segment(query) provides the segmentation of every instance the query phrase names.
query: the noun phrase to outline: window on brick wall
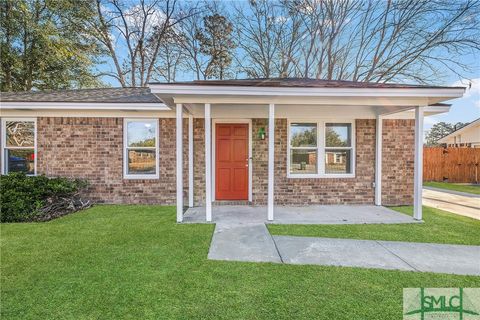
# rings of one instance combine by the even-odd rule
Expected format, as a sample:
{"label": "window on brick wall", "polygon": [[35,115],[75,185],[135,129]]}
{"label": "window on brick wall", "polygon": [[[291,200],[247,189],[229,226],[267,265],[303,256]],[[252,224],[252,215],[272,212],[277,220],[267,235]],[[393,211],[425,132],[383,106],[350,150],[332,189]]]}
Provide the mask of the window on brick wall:
{"label": "window on brick wall", "polygon": [[297,174],[317,174],[318,158],[317,127],[317,123],[291,123],[290,128],[290,173]]}
{"label": "window on brick wall", "polygon": [[159,177],[159,170],[158,151],[159,147],[158,136],[158,119],[125,119],[124,124],[124,177],[128,179],[153,179]]}
{"label": "window on brick wall", "polygon": [[343,122],[318,121],[314,122],[290,121],[289,126],[288,137],[289,141],[288,148],[288,176],[293,178],[338,177],[354,177],[354,159],[355,155],[354,144],[354,121]]}
{"label": "window on brick wall", "polygon": [[2,173],[7,174],[11,172],[23,172],[28,175],[36,175],[36,119],[30,119],[20,118],[14,119],[4,118],[1,123],[2,135]]}

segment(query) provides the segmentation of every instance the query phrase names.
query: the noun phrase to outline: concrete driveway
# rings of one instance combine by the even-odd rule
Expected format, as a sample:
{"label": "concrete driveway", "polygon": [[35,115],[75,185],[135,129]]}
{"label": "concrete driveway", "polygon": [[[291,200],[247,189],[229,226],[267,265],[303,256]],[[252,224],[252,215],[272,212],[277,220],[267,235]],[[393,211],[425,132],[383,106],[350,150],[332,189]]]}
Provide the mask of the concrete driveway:
{"label": "concrete driveway", "polygon": [[432,207],[480,220],[480,195],[476,195],[472,194],[429,187],[423,187],[423,205]]}

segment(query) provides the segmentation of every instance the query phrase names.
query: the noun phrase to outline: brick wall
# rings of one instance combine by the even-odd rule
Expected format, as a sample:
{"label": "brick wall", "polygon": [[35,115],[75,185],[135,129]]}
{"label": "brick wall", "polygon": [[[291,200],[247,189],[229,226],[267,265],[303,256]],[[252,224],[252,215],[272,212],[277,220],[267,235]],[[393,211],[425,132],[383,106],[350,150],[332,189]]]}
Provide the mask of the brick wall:
{"label": "brick wall", "polygon": [[[338,204],[342,203],[355,204],[374,204],[374,190],[372,186],[374,181],[375,159],[375,120],[356,120],[356,177],[339,179],[322,178],[312,179],[290,179],[286,177],[287,167],[287,119],[276,119],[275,155],[275,200],[277,204]],[[383,165],[383,194],[382,199],[386,205],[392,205],[413,204],[413,174],[414,120],[384,120]],[[262,141],[258,136],[258,131],[263,127],[268,132],[267,119],[252,119],[253,182],[252,189],[254,205],[266,205],[267,197],[268,171],[268,138]],[[205,187],[204,170],[204,119],[195,119],[195,204],[204,204]]]}
{"label": "brick wall", "polygon": [[[90,197],[97,202],[114,203],[146,203],[175,204],[176,188],[175,119],[159,119],[159,179],[123,179],[123,118],[62,118],[40,117],[37,121],[37,148],[38,152],[37,165],[37,173],[52,176],[60,176],[86,178],[90,183],[89,192]],[[184,159],[185,193],[188,185],[187,164],[188,144],[184,143]],[[184,138],[186,142],[187,129],[185,123],[184,132]]]}
{"label": "brick wall", "polygon": [[415,120],[383,120],[383,140],[382,151],[383,155],[382,176],[382,204],[387,205],[413,205],[414,165],[414,138]]}
{"label": "brick wall", "polygon": [[194,201],[195,205],[200,205],[205,203],[205,136],[204,119],[194,119]]}
{"label": "brick wall", "polygon": [[[97,202],[116,203],[148,203],[175,204],[176,188],[175,119],[160,119],[159,138],[160,179],[123,180],[123,118],[62,118],[40,117],[37,124],[38,128],[38,173],[53,176],[83,177],[90,181],[90,194]],[[276,119],[275,157],[275,200],[277,204],[374,204],[374,190],[372,186],[374,179],[375,155],[375,120],[356,120],[356,178],[321,178],[311,179],[287,178],[287,119]],[[387,205],[412,204],[413,194],[414,120],[384,120],[383,139],[383,189],[382,202]],[[268,133],[267,119],[252,119],[253,181],[253,203],[259,205],[265,205],[267,200],[268,138],[262,141],[258,136],[258,132],[263,126]],[[194,200],[196,205],[204,204],[205,199],[204,119],[194,119]],[[184,132],[184,201],[187,205],[188,175],[187,164],[188,154],[187,131],[187,121],[185,121]]]}
{"label": "brick wall", "polygon": [[[277,119],[275,134],[275,200],[276,204],[284,205],[289,204],[293,205],[314,204],[372,204],[374,200],[374,190],[372,185],[374,181],[375,151],[375,120],[356,120],[356,178],[287,178],[287,133],[288,127],[286,119]],[[255,204],[265,204],[267,197],[268,139],[260,140],[256,134],[261,126],[267,128],[267,119],[255,119],[253,123],[253,152],[254,156],[253,179],[253,200]]]}

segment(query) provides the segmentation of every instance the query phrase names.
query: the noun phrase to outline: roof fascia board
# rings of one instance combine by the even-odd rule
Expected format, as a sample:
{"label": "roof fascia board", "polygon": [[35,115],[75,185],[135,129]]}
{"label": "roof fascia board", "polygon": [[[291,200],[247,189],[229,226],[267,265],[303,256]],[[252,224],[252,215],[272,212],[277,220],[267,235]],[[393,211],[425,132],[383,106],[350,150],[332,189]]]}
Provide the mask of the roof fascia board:
{"label": "roof fascia board", "polygon": [[[428,106],[424,107],[424,112],[427,113],[444,113],[449,111],[451,107],[449,106]],[[415,109],[409,109],[408,112],[410,112],[414,113],[415,111]]]}
{"label": "roof fascia board", "polygon": [[[201,104],[205,103],[216,104],[228,104],[232,105],[239,104],[268,104],[272,103],[277,104],[285,104],[294,105],[299,103],[307,105],[358,105],[376,106],[374,105],[385,106],[408,106],[427,105],[434,102],[439,102],[435,100],[446,100],[452,98],[437,98],[417,97],[402,97],[394,96],[390,97],[346,96],[339,95],[335,96],[266,96],[262,95],[254,96],[216,96],[212,95],[200,96],[193,96],[183,95],[174,97],[174,103],[182,103]],[[434,101],[429,100],[434,99]]]}
{"label": "roof fascia board", "polygon": [[0,102],[1,108],[4,109],[54,109],[77,110],[146,110],[165,111],[169,111],[172,109],[163,103],[91,103],[85,102],[79,103],[57,102],[35,102]]}
{"label": "roof fascia board", "polygon": [[[414,109],[410,108],[406,109],[396,112],[392,112],[381,114],[383,113],[379,113],[383,118],[388,119],[396,119],[400,117],[401,115],[401,118],[410,119],[414,119],[414,113],[415,109]],[[450,106],[427,106],[425,107],[424,108],[424,112],[425,116],[429,116],[436,115],[449,112],[450,108]]]}
{"label": "roof fascia board", "polygon": [[152,93],[179,95],[223,95],[270,96],[339,96],[364,96],[383,97],[387,96],[406,97],[442,97],[457,98],[463,96],[465,89],[456,87],[448,88],[314,88],[262,87],[228,86],[208,86],[178,85],[168,85],[152,84],[150,87]]}

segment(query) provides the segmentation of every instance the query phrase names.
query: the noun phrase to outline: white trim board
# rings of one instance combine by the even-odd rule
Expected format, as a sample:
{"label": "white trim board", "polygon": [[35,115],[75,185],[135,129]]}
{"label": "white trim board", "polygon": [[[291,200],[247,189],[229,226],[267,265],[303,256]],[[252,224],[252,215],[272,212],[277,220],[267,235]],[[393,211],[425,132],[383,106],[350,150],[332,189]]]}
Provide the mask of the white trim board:
{"label": "white trim board", "polygon": [[[55,109],[0,109],[0,117],[105,117],[132,118],[137,117],[150,118],[148,117],[167,118],[176,118],[174,110],[165,111],[157,110],[101,110],[91,109],[87,110],[71,109]],[[284,105],[275,105],[275,114],[276,118],[288,118],[292,115],[297,118],[318,118],[335,115],[335,119],[349,119],[353,118],[370,119],[375,119],[378,114],[384,114],[384,108],[377,108],[364,106],[318,105],[307,105],[297,104],[296,106]],[[243,119],[247,113],[252,118],[269,118],[265,109],[268,105],[264,104],[262,105],[249,105],[249,109],[241,105],[212,105],[212,115],[218,119],[230,119],[234,118]],[[414,119],[414,108],[410,106],[409,110],[404,111],[400,110],[394,113],[390,113],[383,118],[388,119]],[[425,116],[449,112],[449,107],[432,107],[425,107]],[[204,105],[196,105],[191,107],[195,118],[204,118]]]}
{"label": "white trim board", "polygon": [[154,93],[180,95],[232,95],[255,96],[295,96],[299,95],[304,96],[347,96],[364,97],[368,96],[375,97],[442,97],[457,98],[462,96],[465,91],[464,87],[414,88],[330,88],[302,87],[298,88],[286,87],[265,87],[243,86],[223,86],[201,85],[202,86],[188,85],[156,84],[150,84],[151,92]]}
{"label": "white trim board", "polygon": [[249,142],[248,153],[249,159],[248,166],[249,164],[248,177],[248,201],[252,203],[253,195],[253,186],[252,182],[253,174],[252,148],[252,119],[212,119],[212,167],[212,201],[216,201],[216,194],[215,190],[216,184],[216,124],[219,123],[245,124],[248,124],[249,128]]}
{"label": "white trim board", "polygon": [[69,102],[1,102],[1,109],[30,109],[34,110],[39,109],[51,109],[74,110],[111,110],[115,111],[124,110],[140,110],[163,111],[173,110],[164,103],[107,103]]}

